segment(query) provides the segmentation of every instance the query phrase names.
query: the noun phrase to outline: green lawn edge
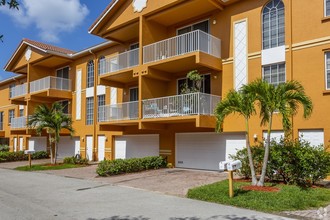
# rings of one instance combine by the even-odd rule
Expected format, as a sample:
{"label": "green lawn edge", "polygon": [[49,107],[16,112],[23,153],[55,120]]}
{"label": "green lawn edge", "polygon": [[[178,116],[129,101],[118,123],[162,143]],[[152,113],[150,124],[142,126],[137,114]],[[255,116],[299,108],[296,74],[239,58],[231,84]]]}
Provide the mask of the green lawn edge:
{"label": "green lawn edge", "polygon": [[66,169],[75,168],[84,167],[84,165],[74,164],[59,164],[55,166],[50,166],[47,164],[40,164],[36,165],[32,165],[31,168],[28,166],[24,166],[16,167],[15,170],[22,171],[35,171],[52,170],[57,170]]}
{"label": "green lawn edge", "polygon": [[286,211],[290,211],[312,209],[324,207],[330,204],[330,189],[322,188],[312,188],[304,189],[291,185],[278,184],[274,186],[281,189],[279,192],[277,192],[246,191],[240,188],[245,185],[251,185],[247,182],[234,182],[234,190],[235,198],[229,198],[228,191],[228,180],[223,180],[225,181],[217,182],[212,184],[194,188],[189,190],[187,194],[188,198],[210,202],[233,206],[271,213]]}

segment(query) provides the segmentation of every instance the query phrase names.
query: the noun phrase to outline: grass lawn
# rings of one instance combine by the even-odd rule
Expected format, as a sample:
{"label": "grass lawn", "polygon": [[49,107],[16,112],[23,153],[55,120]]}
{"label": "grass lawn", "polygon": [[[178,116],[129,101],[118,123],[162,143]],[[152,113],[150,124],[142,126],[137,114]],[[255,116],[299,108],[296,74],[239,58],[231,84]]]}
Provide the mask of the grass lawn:
{"label": "grass lawn", "polygon": [[274,212],[298,210],[323,207],[330,204],[330,189],[322,188],[318,188],[302,189],[296,186],[279,184],[274,187],[280,188],[279,192],[246,191],[241,189],[242,186],[251,184],[248,182],[234,182],[234,190],[235,198],[229,198],[228,193],[228,180],[219,182],[195,188],[188,191],[188,198],[229,205],[267,212]]}
{"label": "grass lawn", "polygon": [[37,165],[32,165],[32,167],[26,166],[16,167],[15,170],[24,171],[34,171],[51,170],[57,170],[64,169],[75,168],[82,167],[85,165],[71,164],[60,164],[54,165],[44,164],[41,164]]}

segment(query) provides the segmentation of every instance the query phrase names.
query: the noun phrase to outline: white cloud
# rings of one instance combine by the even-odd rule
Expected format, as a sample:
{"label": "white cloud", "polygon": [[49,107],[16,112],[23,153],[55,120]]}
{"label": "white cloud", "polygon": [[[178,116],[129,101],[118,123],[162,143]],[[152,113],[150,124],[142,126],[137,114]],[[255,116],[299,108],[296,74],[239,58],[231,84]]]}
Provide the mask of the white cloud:
{"label": "white cloud", "polygon": [[69,32],[71,31],[81,24],[87,15],[88,15],[89,11],[86,5],[80,3],[80,0],[22,0],[22,3],[19,10],[10,10],[5,7],[0,7],[0,12],[4,12],[12,17],[16,23],[24,27],[29,27],[33,25],[39,30],[39,34],[43,41],[52,42],[59,42],[59,33]]}

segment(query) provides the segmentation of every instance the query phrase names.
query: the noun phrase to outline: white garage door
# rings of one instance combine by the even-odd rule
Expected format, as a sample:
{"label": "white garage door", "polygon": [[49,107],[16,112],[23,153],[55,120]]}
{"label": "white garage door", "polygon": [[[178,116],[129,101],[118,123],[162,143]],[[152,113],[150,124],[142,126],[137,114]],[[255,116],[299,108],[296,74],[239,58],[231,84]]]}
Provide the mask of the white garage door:
{"label": "white garage door", "polygon": [[75,156],[76,152],[76,143],[81,140],[80,139],[79,137],[72,137],[72,138],[69,136],[64,136],[60,137],[60,140],[58,144],[58,148],[57,157],[60,158],[70,157]]}
{"label": "white garage door", "polygon": [[218,170],[219,163],[220,161],[229,160],[229,155],[235,154],[237,150],[244,148],[246,145],[245,134],[229,134],[221,133],[223,134],[211,133],[181,133],[176,135],[176,167],[187,168],[199,169],[212,170]]}
{"label": "white garage door", "polygon": [[325,145],[324,144],[324,134],[323,130],[299,130],[299,138],[301,138],[306,141],[307,141],[313,146]]}
{"label": "white garage door", "polygon": [[[270,134],[271,141],[274,141],[278,143],[280,142],[280,140],[284,138],[284,131],[271,131],[271,136]],[[266,142],[267,138],[267,132],[263,132],[263,138]]]}
{"label": "white garage door", "polygon": [[159,135],[126,135],[122,136],[119,136],[115,138],[115,159],[139,158],[150,156],[159,156]]}
{"label": "white garage door", "polygon": [[35,150],[36,152],[41,151],[47,151],[47,138],[45,137],[30,137],[28,142],[29,144],[29,150]]}

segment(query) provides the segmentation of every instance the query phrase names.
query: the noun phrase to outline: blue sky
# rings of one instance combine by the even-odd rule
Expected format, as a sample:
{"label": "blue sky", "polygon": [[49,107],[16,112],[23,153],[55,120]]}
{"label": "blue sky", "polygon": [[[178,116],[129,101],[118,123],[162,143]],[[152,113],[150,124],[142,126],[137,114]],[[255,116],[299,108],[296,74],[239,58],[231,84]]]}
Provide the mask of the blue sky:
{"label": "blue sky", "polygon": [[107,6],[112,0],[19,0],[20,6],[20,10],[10,10],[1,5],[0,10],[0,34],[4,35],[3,43],[0,42],[0,80],[14,76],[14,74],[3,71],[5,65],[23,38],[26,38],[77,51],[94,45],[104,41],[104,39],[88,34],[89,27]]}

